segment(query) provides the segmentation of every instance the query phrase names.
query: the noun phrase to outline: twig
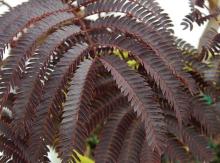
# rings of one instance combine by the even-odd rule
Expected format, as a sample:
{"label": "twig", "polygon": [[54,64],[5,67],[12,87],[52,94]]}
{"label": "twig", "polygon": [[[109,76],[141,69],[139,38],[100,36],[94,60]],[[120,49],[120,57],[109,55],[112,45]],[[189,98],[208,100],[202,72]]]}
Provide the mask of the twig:
{"label": "twig", "polygon": [[0,1],[2,4],[6,6],[10,9],[12,9],[12,7],[7,3],[3,0],[1,1]]}

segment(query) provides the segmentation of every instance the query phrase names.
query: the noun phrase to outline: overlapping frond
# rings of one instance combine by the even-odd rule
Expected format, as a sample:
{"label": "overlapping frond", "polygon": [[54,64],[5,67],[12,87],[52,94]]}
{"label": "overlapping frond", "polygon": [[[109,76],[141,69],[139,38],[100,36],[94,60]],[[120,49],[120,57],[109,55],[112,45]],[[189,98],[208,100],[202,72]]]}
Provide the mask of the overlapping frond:
{"label": "overlapping frond", "polygon": [[189,111],[189,106],[187,106],[188,101],[190,97],[190,96],[186,94],[182,91],[182,87],[181,83],[177,80],[175,78],[172,73],[170,73],[168,68],[163,64],[162,60],[153,53],[153,51],[143,47],[143,45],[138,42],[134,41],[133,42],[131,37],[128,41],[126,37],[115,35],[113,35],[109,33],[104,32],[103,35],[100,30],[99,34],[95,34],[94,38],[96,42],[97,43],[104,46],[104,45],[115,46],[119,47],[123,49],[129,50],[131,54],[135,58],[137,58],[137,61],[141,63],[149,75],[150,76],[155,80],[155,82],[162,91],[164,95],[171,105],[172,106],[173,106],[176,111],[177,116],[180,122],[184,119],[187,119]]}
{"label": "overlapping frond", "polygon": [[158,152],[157,150],[153,150],[149,145],[147,140],[146,139],[143,143],[143,144],[140,155],[140,163],[152,163],[150,162],[160,163],[161,161],[161,156]]}
{"label": "overlapping frond", "polygon": [[[42,98],[43,100],[36,109],[36,117],[34,121],[33,127],[29,125],[26,125],[27,132],[31,130],[29,146],[30,146],[30,151],[33,155],[35,159],[43,155],[44,151],[42,149],[47,150],[46,144],[52,144],[55,135],[58,129],[56,124],[60,123],[59,119],[62,112],[62,105],[65,99],[65,93],[67,90],[69,85],[69,81],[73,75],[78,65],[82,59],[88,55],[86,51],[87,46],[84,42],[84,44],[80,44],[76,45],[71,49],[67,52],[58,64],[56,68],[53,72],[45,88],[45,93]],[[21,130],[17,130],[20,135],[26,133],[20,133]],[[38,152],[36,152],[36,148],[39,148]]]}
{"label": "overlapping frond", "polygon": [[[82,123],[84,121],[88,121],[88,117],[91,113],[91,112],[88,105],[90,105],[90,99],[92,98],[93,94],[92,89],[93,91],[94,84],[93,73],[94,69],[92,66],[96,63],[91,61],[87,60],[82,63],[77,71],[74,76],[70,84],[70,87],[68,92],[66,101],[64,105],[63,113],[62,117],[63,121],[61,122],[60,131],[60,138],[61,146],[60,151],[62,155],[63,161],[66,162],[71,158],[72,152],[73,149],[77,151],[82,152],[81,150],[82,148],[78,142],[79,146],[74,146],[79,140],[83,138],[86,133],[81,132],[79,131],[83,128]],[[77,135],[73,134],[73,133],[77,131],[78,131]]]}
{"label": "overlapping frond", "polygon": [[169,138],[168,143],[167,151],[166,153],[170,159],[171,160],[176,160],[181,163],[185,163],[190,161],[189,151],[188,153],[187,151],[187,147],[182,144],[179,140],[174,137],[170,137],[172,138]]}
{"label": "overlapping frond", "polygon": [[[175,39],[170,18],[160,7],[156,0],[31,0],[15,8],[0,17],[0,64],[1,68],[0,87],[0,153],[2,150],[5,156],[0,156],[0,161],[9,161],[27,163],[48,162],[47,153],[50,145],[55,148],[63,162],[77,162],[79,153],[84,155],[87,138],[98,129],[100,141],[95,150],[94,160],[99,163],[109,162],[154,163],[161,162],[163,156],[167,156],[172,161],[188,162],[193,156],[202,161],[210,161],[213,155],[207,141],[208,136],[217,136],[220,132],[220,124],[217,113],[216,104],[209,108],[198,97],[200,92],[206,93],[211,89],[215,90],[211,92],[217,97],[218,75],[219,64],[216,57],[212,59],[214,66],[210,68],[208,64],[201,62],[200,56],[207,56],[207,53],[219,53],[219,37],[217,33],[204,44],[202,54],[184,41]],[[194,6],[203,6],[204,1],[198,0],[191,4],[192,12],[197,12]],[[215,70],[210,81],[206,78],[214,68]],[[7,47],[11,47],[8,57],[4,52]],[[132,60],[138,67],[132,67],[128,62]],[[199,18],[199,11],[196,16],[198,21],[206,18]],[[97,17],[91,20],[91,16]],[[123,57],[119,57],[122,53]]]}
{"label": "overlapping frond", "polygon": [[210,63],[202,62],[201,62],[200,58],[203,53],[200,54],[199,50],[194,47],[185,41],[181,39],[177,39],[175,43],[177,47],[181,50],[183,55],[184,55],[184,59],[185,65],[184,69],[189,73],[190,73],[193,78],[196,82],[200,89],[201,91],[202,89],[203,93],[209,95],[214,98],[217,90],[215,89],[218,82],[217,83],[218,77],[218,59],[219,57],[217,56],[213,58],[212,58]]}
{"label": "overlapping frond", "polygon": [[[52,0],[42,0],[44,1],[38,0],[32,0],[30,1],[22,4],[13,9],[12,11],[7,13],[2,16],[0,21],[2,22],[0,28],[1,29],[0,34],[1,38],[0,51],[1,60],[2,59],[4,50],[9,43],[12,43],[13,39],[19,32],[23,32],[24,29],[29,26],[41,20],[46,17],[59,12],[67,11],[69,10],[68,5],[61,3],[61,1],[57,0],[56,1]],[[35,6],[34,8],[32,7]]]}
{"label": "overlapping frond", "polygon": [[173,134],[177,137],[182,141],[182,143],[186,144],[189,149],[189,150],[193,155],[196,158],[201,161],[211,161],[213,157],[213,152],[208,145],[209,143],[207,137],[206,137],[200,133],[192,126],[186,127],[185,125],[181,130],[177,125],[176,120],[170,117],[168,118],[166,118],[169,132]]}
{"label": "overlapping frond", "polygon": [[[173,45],[173,38],[168,36],[165,35],[167,34],[162,33],[158,33],[155,31],[151,29],[156,27],[149,26],[149,27],[142,23],[138,22],[134,19],[118,16],[120,17],[109,16],[111,17],[106,17],[98,19],[93,23],[90,25],[94,28],[103,28],[103,27],[112,29],[113,30],[118,30],[126,34],[130,34],[140,41],[146,45],[142,45],[142,49],[145,46],[153,50],[155,54],[154,55],[159,57],[175,76],[187,87],[188,87],[192,94],[197,92],[197,88],[193,81],[191,80],[189,76],[182,71],[182,62],[181,62],[182,55],[180,53]],[[166,38],[162,39],[163,35]],[[128,43],[124,44],[128,46]],[[180,54],[181,56],[177,55],[178,54]],[[173,54],[177,54],[174,56]]]}
{"label": "overlapping frond", "polygon": [[[126,136],[117,162],[126,163],[133,163],[140,162],[140,151],[144,145],[143,143],[145,139],[145,132],[143,123],[139,122],[141,121],[136,120],[130,127],[126,134]],[[148,156],[146,155],[142,157],[144,157]]]}
{"label": "overlapping frond", "polygon": [[[15,127],[19,122],[20,120],[25,119],[25,123],[29,123],[33,117],[33,113],[36,107],[39,103],[43,94],[44,84],[50,76],[51,72],[55,64],[51,62],[56,58],[60,58],[64,55],[65,58],[65,54],[61,53],[65,53],[64,49],[68,49],[70,45],[65,45],[64,43],[66,39],[76,32],[78,32],[79,28],[77,26],[73,25],[71,26],[67,26],[51,35],[45,42],[42,46],[40,46],[37,53],[31,58],[30,57],[30,62],[26,71],[21,81],[21,84],[17,92],[16,99],[16,100],[13,106],[17,108],[13,110],[16,118],[15,119]],[[54,53],[55,50],[58,53]],[[62,42],[62,44],[59,43]],[[33,74],[34,71],[34,76]]]}
{"label": "overlapping frond", "polygon": [[220,127],[219,125],[215,125],[216,123],[218,124],[219,122],[219,120],[214,111],[213,113],[214,108],[211,107],[204,103],[204,102],[205,101],[198,97],[195,97],[192,101],[192,108],[193,116],[201,125],[208,134],[214,136],[218,135],[219,131],[220,131]]}
{"label": "overlapping frond", "polygon": [[9,124],[5,123],[7,122],[1,122],[0,120],[0,133],[4,133],[0,135],[1,139],[4,139],[1,142],[0,148],[1,148],[0,150],[6,152],[5,156],[9,156],[10,159],[11,157],[11,156],[15,154],[15,158],[27,161],[27,162],[31,160],[28,157],[26,150],[26,145],[23,140],[16,138],[11,130],[8,130],[8,128],[10,128]]}
{"label": "overlapping frond", "polygon": [[206,80],[210,82],[218,88],[219,88],[220,84],[220,63],[219,61],[220,57],[218,56],[211,58],[211,63],[209,69],[204,70],[204,76]]}
{"label": "overlapping frond", "polygon": [[[106,96],[106,99],[103,99],[100,97],[92,101],[92,106],[90,107],[94,110],[93,111],[89,116],[89,120],[83,124],[87,130],[88,137],[90,133],[96,129],[96,127],[104,122],[114,110],[117,110],[117,107],[124,107],[127,103],[127,102],[124,96],[119,93],[121,92],[115,91],[113,90],[114,93],[108,93],[102,94],[102,96]],[[102,85],[106,88],[108,86],[104,85]],[[117,94],[117,95],[114,94],[118,93]],[[110,90],[112,90],[111,88]]]}
{"label": "overlapping frond", "polygon": [[133,70],[129,69],[126,63],[119,59],[115,57],[111,56],[106,56],[101,58],[100,59],[100,60],[106,68],[112,75],[121,91],[126,96],[128,96],[128,101],[130,101],[132,106],[137,114],[142,120],[145,124],[146,130],[146,136],[149,142],[149,144],[153,149],[155,148],[160,152],[162,153],[164,149],[165,136],[163,135],[166,133],[164,119],[162,112],[159,105],[154,100],[154,95],[151,89],[140,75]]}
{"label": "overlapping frond", "polygon": [[62,23],[73,18],[72,14],[68,13],[63,13],[61,14],[53,15],[44,19],[38,23],[37,23],[35,27],[31,28],[27,33],[23,34],[16,44],[19,44],[14,48],[13,48],[9,56],[5,59],[3,64],[2,65],[1,84],[0,84],[2,92],[0,96],[0,98],[2,101],[1,109],[4,105],[4,101],[6,101],[11,88],[11,86],[14,90],[16,86],[18,86],[20,79],[25,71],[26,63],[31,56],[34,55],[34,51],[41,43],[42,39],[44,39],[47,35],[49,33],[53,30],[62,25]]}
{"label": "overlapping frond", "polygon": [[201,48],[200,57],[207,60],[210,56],[214,56],[219,54],[220,50],[219,51],[220,47],[220,35],[216,29],[210,29],[210,30],[206,32],[202,38],[201,37],[200,44]]}
{"label": "overlapping frond", "polygon": [[[162,29],[161,30],[165,31],[169,29],[169,31],[173,31],[169,28],[173,26],[169,17],[166,13],[163,13],[163,11],[155,0],[143,1],[145,0],[131,0],[127,1],[123,0],[116,1],[96,0],[87,0],[85,1],[78,1],[78,5],[82,6],[86,6],[85,15],[86,16],[93,14],[95,14],[101,12],[119,12],[128,14],[131,16],[141,20],[145,23],[157,25],[157,27],[166,27]],[[107,7],[107,6],[111,6],[112,7]]]}
{"label": "overlapping frond", "polygon": [[6,137],[2,136],[0,136],[0,150],[5,152],[3,154],[6,156],[2,156],[0,159],[1,162],[2,160],[2,163],[5,161],[6,162],[12,159],[13,157],[13,161],[18,162],[18,161],[22,161],[24,162],[26,161],[23,155],[22,156],[22,152],[15,146],[13,142]]}
{"label": "overlapping frond", "polygon": [[112,114],[107,121],[104,129],[101,133],[100,143],[98,145],[95,152],[95,160],[97,163],[108,162],[117,162],[117,159],[121,150],[125,137],[126,133],[129,128],[129,127],[135,119],[135,115],[132,109],[127,106],[124,106],[124,108],[119,108],[112,113]]}

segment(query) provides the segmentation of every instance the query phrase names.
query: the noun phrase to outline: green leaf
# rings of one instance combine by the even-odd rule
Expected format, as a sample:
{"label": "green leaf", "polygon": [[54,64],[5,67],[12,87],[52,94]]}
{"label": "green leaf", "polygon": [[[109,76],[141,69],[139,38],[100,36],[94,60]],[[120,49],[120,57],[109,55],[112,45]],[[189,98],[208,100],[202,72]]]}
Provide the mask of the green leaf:
{"label": "green leaf", "polygon": [[210,105],[214,102],[213,101],[212,98],[210,96],[206,95],[204,95],[203,98],[209,106]]}
{"label": "green leaf", "polygon": [[87,157],[80,154],[76,151],[75,152],[81,161],[77,161],[77,163],[96,163],[94,161]]}

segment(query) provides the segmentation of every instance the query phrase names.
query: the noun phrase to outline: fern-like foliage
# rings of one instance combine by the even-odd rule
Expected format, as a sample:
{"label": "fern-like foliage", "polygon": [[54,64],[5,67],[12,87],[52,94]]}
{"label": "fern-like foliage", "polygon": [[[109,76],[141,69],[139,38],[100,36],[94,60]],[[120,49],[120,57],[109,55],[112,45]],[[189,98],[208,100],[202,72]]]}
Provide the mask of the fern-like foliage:
{"label": "fern-like foliage", "polygon": [[[220,41],[220,37],[218,31],[218,18],[220,14],[219,6],[218,1],[212,0],[206,0],[208,1],[202,0],[189,0],[189,6],[191,10],[191,14],[186,15],[181,24],[182,25],[183,25],[185,29],[190,28],[188,29],[192,30],[194,26],[193,23],[198,23],[196,24],[200,26],[204,24],[208,21],[209,21],[205,30],[202,37],[200,38],[199,45],[199,50],[197,56],[198,59],[203,60],[208,60],[210,57],[210,55],[215,56],[219,54],[220,50],[219,51],[220,45],[219,47]],[[203,11],[207,9],[208,14]],[[214,24],[216,23],[217,25]]]}
{"label": "fern-like foliage", "polygon": [[[168,157],[170,160],[185,163],[195,158],[201,161],[211,161],[214,153],[208,147],[208,138],[217,136],[220,131],[220,123],[215,104],[209,108],[201,98],[201,93],[211,93],[215,98],[218,91],[216,78],[218,71],[214,72],[215,77],[207,80],[206,75],[214,69],[199,60],[197,50],[182,40],[177,40],[173,34],[171,19],[163,11],[155,0],[65,0],[31,0],[15,8],[0,17],[0,55],[1,59],[0,98],[0,150],[4,153],[0,158],[2,162],[10,161],[20,163],[48,162],[47,153],[49,151],[48,146],[53,146],[64,163],[79,160],[77,153],[84,154],[86,147],[86,140],[98,126],[100,130],[100,143],[96,146],[94,159],[98,163],[118,162],[123,163],[159,163],[164,156]],[[128,66],[127,61],[133,59],[139,66],[135,69]],[[121,59],[114,52],[128,52],[128,57]],[[216,50],[212,45],[219,46],[215,41],[209,41],[208,48]],[[7,47],[11,48],[9,54],[4,54]],[[214,65],[219,66],[215,58]],[[203,50],[203,56],[208,52]],[[214,40],[218,40],[218,34]],[[197,5],[201,5],[198,0]]]}
{"label": "fern-like foliage", "polygon": [[193,23],[197,23],[198,26],[202,25],[207,21],[213,18],[216,18],[219,14],[219,10],[216,10],[215,12],[208,14],[206,14],[199,9],[204,8],[202,9],[207,8],[206,3],[205,5],[205,0],[189,0],[189,6],[191,11],[190,14],[186,15],[181,24],[182,25],[184,26],[184,30],[185,29],[189,28],[192,32],[193,27]]}

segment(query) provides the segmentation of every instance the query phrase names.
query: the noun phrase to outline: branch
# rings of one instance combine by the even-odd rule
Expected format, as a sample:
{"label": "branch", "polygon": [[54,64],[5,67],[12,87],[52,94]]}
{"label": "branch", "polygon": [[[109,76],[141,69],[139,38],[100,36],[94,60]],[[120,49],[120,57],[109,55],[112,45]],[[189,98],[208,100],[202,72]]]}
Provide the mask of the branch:
{"label": "branch", "polygon": [[[213,18],[209,20],[203,33],[200,39],[198,47],[199,52],[201,52],[203,44],[202,42],[203,38],[210,29],[215,29],[217,32],[219,28],[219,22],[220,16],[216,17],[218,18]],[[209,13],[211,14],[213,13],[220,8],[220,0],[208,0],[209,4]]]}
{"label": "branch", "polygon": [[12,7],[7,3],[3,0],[1,0],[0,3],[1,3],[6,6],[10,9],[12,9]]}

